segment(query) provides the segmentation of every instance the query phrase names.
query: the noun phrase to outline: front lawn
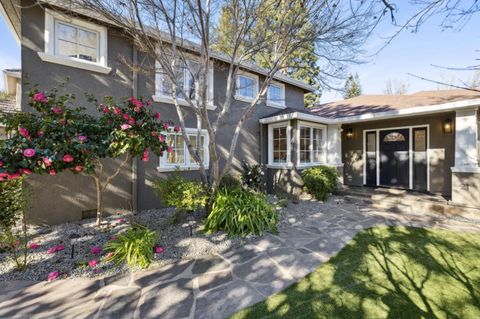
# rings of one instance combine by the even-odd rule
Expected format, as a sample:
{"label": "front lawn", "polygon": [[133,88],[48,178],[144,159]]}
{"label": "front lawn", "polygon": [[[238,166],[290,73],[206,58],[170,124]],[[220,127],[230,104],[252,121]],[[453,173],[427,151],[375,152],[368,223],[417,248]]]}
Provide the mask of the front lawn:
{"label": "front lawn", "polygon": [[292,318],[480,318],[480,234],[462,233],[443,230],[430,230],[418,228],[392,227],[380,227],[362,231],[337,255],[302,280],[268,299],[236,314],[232,318],[275,318],[279,317]]}

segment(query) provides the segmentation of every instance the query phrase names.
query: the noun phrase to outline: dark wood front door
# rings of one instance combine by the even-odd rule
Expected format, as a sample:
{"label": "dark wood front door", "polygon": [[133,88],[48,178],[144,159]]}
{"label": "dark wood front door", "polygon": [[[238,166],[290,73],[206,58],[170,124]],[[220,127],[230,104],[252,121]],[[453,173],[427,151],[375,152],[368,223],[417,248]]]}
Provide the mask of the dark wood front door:
{"label": "dark wood front door", "polygon": [[419,191],[427,191],[427,128],[424,127],[420,128],[414,128],[412,131],[413,136],[412,137],[413,143],[412,147],[413,176],[413,189]]}
{"label": "dark wood front door", "polygon": [[380,131],[379,137],[380,151],[380,184],[386,186],[404,188],[409,188],[409,129],[399,129],[395,130],[388,130]]}
{"label": "dark wood front door", "polygon": [[367,186],[374,186],[377,184],[376,155],[376,147],[377,149],[376,140],[376,131],[371,132],[367,132],[366,135],[366,153],[365,151],[366,157],[366,177],[365,181]]}

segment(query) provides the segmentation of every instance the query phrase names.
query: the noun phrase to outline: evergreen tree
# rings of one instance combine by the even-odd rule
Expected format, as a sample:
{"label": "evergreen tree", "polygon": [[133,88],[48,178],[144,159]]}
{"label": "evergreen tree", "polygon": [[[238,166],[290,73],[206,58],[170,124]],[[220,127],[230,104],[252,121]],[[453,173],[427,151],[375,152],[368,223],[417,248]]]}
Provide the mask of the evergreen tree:
{"label": "evergreen tree", "polygon": [[347,79],[345,84],[344,93],[344,98],[346,99],[351,98],[362,95],[362,90],[358,74],[355,74],[355,76],[351,74],[347,77]]}

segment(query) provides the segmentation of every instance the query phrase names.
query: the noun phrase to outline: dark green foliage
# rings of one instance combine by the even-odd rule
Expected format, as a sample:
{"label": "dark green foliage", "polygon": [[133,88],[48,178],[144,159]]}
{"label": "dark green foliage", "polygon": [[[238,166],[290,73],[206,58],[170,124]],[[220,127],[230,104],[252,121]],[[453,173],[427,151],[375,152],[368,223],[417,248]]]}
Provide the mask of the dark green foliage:
{"label": "dark green foliage", "polygon": [[336,169],[332,167],[322,166],[319,166],[306,169],[302,172],[302,177],[306,190],[311,194],[318,200],[324,201],[328,199],[329,194],[333,192],[337,188],[337,183],[338,173]]}
{"label": "dark green foliage", "polygon": [[20,219],[22,210],[25,208],[27,199],[25,189],[21,186],[23,186],[23,178],[20,178],[12,180],[6,180],[0,183],[0,229],[9,229],[15,225],[16,221]]}
{"label": "dark green foliage", "polygon": [[261,235],[266,231],[277,232],[278,215],[274,208],[268,203],[265,194],[250,191],[239,188],[233,189],[223,188],[217,192],[215,200],[211,211],[205,223],[205,230],[208,232],[213,232],[221,230],[225,231],[230,236],[238,235],[245,236],[250,234]]}
{"label": "dark green foliage", "polygon": [[132,268],[137,267],[141,269],[147,268],[151,263],[154,257],[154,247],[158,239],[158,233],[142,226],[136,225],[120,235],[114,240],[107,242],[105,249],[109,252],[113,252],[113,255],[110,260],[118,264],[124,263],[126,262],[128,266]]}
{"label": "dark green foliage", "polygon": [[265,184],[264,171],[262,165],[258,164],[252,165],[244,161],[242,165],[243,170],[241,176],[243,186],[252,190],[257,191],[263,191],[265,188]]}
{"label": "dark green foliage", "polygon": [[176,207],[179,211],[189,212],[204,208],[207,201],[207,196],[201,183],[184,179],[177,173],[176,173],[165,179],[160,179],[154,182],[154,188],[164,205]]}
{"label": "dark green foliage", "polygon": [[362,90],[359,77],[356,73],[354,77],[354,75],[350,74],[347,78],[345,85],[344,92],[344,98],[347,99],[362,95]]}
{"label": "dark green foliage", "polygon": [[233,189],[237,189],[242,187],[242,181],[238,178],[232,175],[228,174],[224,176],[220,182],[220,184],[219,188],[226,188]]}

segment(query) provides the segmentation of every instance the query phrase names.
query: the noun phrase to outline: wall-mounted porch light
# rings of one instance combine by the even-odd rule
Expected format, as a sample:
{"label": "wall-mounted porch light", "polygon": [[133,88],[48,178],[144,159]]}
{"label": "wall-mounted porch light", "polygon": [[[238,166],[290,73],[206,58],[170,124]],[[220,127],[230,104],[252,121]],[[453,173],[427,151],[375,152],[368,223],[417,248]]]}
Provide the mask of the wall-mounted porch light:
{"label": "wall-mounted porch light", "polygon": [[346,135],[347,139],[352,139],[354,135],[354,131],[353,128],[348,128],[346,131]]}
{"label": "wall-mounted porch light", "polygon": [[450,118],[446,119],[445,118],[443,125],[443,130],[445,134],[449,134],[453,132],[453,126],[452,119]]}

